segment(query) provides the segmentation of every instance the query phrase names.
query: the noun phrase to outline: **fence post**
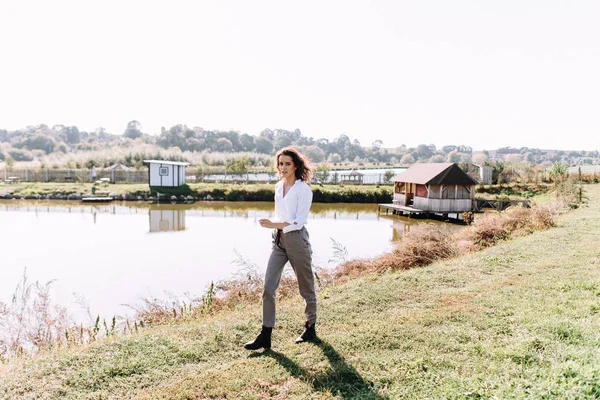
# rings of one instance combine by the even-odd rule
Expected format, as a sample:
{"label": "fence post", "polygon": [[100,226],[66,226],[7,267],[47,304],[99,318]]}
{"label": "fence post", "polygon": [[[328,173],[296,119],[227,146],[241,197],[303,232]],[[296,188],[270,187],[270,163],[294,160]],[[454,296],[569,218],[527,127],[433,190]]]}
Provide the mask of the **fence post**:
{"label": "fence post", "polygon": [[25,172],[25,181],[28,182],[28,169],[26,169]]}
{"label": "fence post", "polygon": [[45,172],[46,179],[46,183],[49,182],[49,171],[47,168]]}

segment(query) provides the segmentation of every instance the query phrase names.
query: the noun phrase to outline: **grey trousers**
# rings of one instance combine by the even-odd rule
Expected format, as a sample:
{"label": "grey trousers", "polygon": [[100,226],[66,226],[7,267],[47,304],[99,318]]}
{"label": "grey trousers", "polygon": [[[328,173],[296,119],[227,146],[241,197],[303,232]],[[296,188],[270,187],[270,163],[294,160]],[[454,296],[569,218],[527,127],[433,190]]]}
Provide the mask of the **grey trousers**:
{"label": "grey trousers", "polygon": [[309,240],[308,231],[303,227],[302,229],[280,234],[280,240],[276,241],[276,229],[273,234],[273,240],[272,251],[266,271],[262,301],[263,326],[274,327],[276,311],[275,303],[276,299],[275,294],[280,282],[284,266],[289,261],[296,275],[300,294],[305,302],[305,317],[307,322],[314,324],[316,320],[317,303],[312,268],[312,249]]}

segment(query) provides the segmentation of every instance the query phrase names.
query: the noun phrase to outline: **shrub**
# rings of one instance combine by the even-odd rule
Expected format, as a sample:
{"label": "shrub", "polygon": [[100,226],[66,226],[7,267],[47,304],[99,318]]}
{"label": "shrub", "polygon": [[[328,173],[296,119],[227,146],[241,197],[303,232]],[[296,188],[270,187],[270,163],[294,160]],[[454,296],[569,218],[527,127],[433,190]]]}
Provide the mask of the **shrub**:
{"label": "shrub", "polygon": [[150,192],[152,196],[156,196],[158,192],[162,195],[166,195],[170,196],[173,195],[178,196],[182,195],[184,196],[191,195],[192,191],[190,187],[186,184],[176,187],[164,187],[150,186]]}

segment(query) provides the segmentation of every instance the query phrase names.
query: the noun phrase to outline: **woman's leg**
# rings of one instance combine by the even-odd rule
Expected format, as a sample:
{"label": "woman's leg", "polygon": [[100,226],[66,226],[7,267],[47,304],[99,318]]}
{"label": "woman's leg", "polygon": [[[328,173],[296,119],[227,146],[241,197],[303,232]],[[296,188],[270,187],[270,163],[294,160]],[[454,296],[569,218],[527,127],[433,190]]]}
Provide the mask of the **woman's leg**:
{"label": "woman's leg", "polygon": [[298,231],[293,231],[283,235],[286,251],[293,269],[296,275],[299,287],[299,292],[305,301],[305,315],[306,321],[309,325],[313,326],[316,321],[317,315],[317,301],[314,283],[314,275],[312,269],[312,251],[308,236],[308,231],[304,228]]}
{"label": "woman's leg", "polygon": [[285,250],[274,244],[273,248],[267,267],[265,277],[262,301],[262,308],[263,326],[272,328],[275,324],[276,307],[275,305],[276,299],[275,297],[277,288],[278,288],[284,267],[288,259],[287,255]]}

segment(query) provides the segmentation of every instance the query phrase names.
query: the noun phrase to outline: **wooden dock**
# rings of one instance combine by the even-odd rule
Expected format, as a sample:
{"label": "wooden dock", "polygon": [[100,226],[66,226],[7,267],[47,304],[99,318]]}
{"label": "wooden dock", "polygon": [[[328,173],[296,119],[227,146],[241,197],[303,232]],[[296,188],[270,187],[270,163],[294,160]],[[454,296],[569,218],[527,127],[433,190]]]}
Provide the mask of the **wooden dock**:
{"label": "wooden dock", "polygon": [[424,216],[428,214],[426,211],[410,207],[393,204],[378,204],[378,214],[383,211],[387,214],[391,213],[397,215],[401,215],[410,217],[413,216]]}
{"label": "wooden dock", "polygon": [[100,203],[105,202],[109,202],[113,201],[113,197],[107,196],[91,196],[87,197],[83,197],[81,200],[83,202],[97,203],[100,202]]}
{"label": "wooden dock", "polygon": [[378,204],[378,216],[382,213],[385,215],[394,215],[403,216],[407,218],[441,220],[439,221],[464,223],[464,221],[461,217],[463,213],[461,212],[435,212],[418,209],[411,207],[392,204]]}

